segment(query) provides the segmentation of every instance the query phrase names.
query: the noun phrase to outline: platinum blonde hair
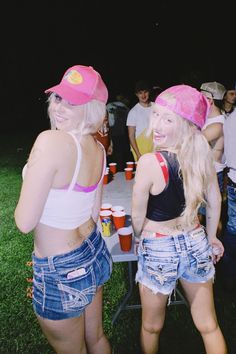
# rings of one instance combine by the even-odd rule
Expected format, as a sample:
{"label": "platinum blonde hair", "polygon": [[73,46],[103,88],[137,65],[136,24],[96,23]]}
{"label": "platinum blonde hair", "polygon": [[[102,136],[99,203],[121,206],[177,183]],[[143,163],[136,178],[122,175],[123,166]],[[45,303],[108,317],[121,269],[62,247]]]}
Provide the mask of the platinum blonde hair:
{"label": "platinum blonde hair", "polygon": [[[205,196],[208,186],[214,178],[215,170],[213,160],[212,152],[208,142],[196,125],[174,113],[172,113],[176,116],[178,124],[177,138],[175,143],[172,147],[168,148],[168,151],[172,151],[176,153],[180,168],[179,169],[179,174],[182,178],[185,198],[185,208],[182,215],[186,224],[191,224],[196,220],[199,208],[202,203],[206,204]],[[152,131],[154,116],[151,116],[150,125],[147,133],[148,135]],[[164,149],[154,146],[155,151]]]}
{"label": "platinum blonde hair", "polygon": [[[87,103],[82,105],[78,105],[79,108],[84,110],[84,118],[79,130],[77,131],[82,135],[95,134],[99,129],[103,123],[106,112],[106,104],[100,101],[96,100],[91,100],[91,101]],[[50,105],[52,100],[55,95],[54,93],[53,93],[49,95],[48,102],[48,115],[50,120],[51,128],[52,129],[56,129],[56,125],[54,119],[51,117],[50,112]]]}

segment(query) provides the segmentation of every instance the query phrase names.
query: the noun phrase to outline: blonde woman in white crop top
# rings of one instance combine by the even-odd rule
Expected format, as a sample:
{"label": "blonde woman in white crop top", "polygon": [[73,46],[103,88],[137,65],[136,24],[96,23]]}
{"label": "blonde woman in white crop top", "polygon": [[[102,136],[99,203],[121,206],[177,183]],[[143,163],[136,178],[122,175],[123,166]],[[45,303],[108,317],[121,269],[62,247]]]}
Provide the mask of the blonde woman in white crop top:
{"label": "blonde woman in white crop top", "polygon": [[112,269],[111,256],[96,226],[101,203],[104,168],[107,164],[103,146],[92,136],[101,126],[105,112],[108,93],[100,74],[91,67],[76,65],[67,70],[59,84],[44,92],[50,92],[48,112],[53,129],[45,131],[38,135],[23,173],[23,182],[19,199],[15,212],[15,222],[22,233],[34,232],[33,269],[33,307],[43,332],[56,353],[82,354],[91,353],[111,353],[110,345],[103,331],[102,322],[102,286],[110,277]]}

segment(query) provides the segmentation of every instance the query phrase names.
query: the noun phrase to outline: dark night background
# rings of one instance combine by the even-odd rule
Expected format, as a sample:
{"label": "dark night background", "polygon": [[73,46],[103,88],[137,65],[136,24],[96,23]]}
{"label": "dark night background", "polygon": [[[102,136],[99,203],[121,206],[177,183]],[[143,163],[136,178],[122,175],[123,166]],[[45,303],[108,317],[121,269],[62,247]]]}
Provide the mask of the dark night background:
{"label": "dark night background", "polygon": [[91,65],[100,72],[109,89],[109,100],[113,100],[115,93],[122,92],[128,96],[132,105],[136,103],[133,91],[135,81],[146,78],[153,85],[163,88],[180,83],[187,83],[198,88],[202,82],[217,81],[227,86],[236,82],[235,67],[235,15],[233,2],[199,1],[194,0],[184,1],[159,0],[153,1],[113,1],[93,0],[87,1],[53,0],[9,1],[1,8],[1,68],[2,73],[0,82],[2,103],[1,108],[2,127],[5,131],[16,130],[40,131],[48,128],[44,90],[60,81],[64,72],[68,67],[76,64]]}

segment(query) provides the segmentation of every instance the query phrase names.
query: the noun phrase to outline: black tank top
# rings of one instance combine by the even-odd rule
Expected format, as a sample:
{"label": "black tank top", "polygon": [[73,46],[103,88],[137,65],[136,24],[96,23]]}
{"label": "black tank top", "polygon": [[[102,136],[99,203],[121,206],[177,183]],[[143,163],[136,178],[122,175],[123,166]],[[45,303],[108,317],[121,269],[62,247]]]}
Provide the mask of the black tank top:
{"label": "black tank top", "polygon": [[147,208],[146,218],[150,220],[157,221],[165,221],[173,219],[180,216],[183,211],[185,207],[185,201],[183,185],[182,179],[179,174],[179,164],[177,159],[176,154],[165,151],[161,151],[161,153],[165,159],[167,163],[169,178],[164,190],[160,194],[156,195],[149,194],[149,198]]}

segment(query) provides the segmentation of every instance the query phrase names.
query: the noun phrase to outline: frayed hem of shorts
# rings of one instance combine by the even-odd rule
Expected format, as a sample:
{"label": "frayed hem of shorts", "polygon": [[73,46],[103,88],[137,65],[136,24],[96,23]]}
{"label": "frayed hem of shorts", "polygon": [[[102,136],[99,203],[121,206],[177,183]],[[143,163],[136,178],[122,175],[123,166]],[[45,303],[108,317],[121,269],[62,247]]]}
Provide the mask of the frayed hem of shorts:
{"label": "frayed hem of shorts", "polygon": [[142,282],[138,280],[137,280],[134,282],[141,284],[142,287],[146,287],[148,289],[155,295],[160,294],[164,295],[171,296],[175,288],[169,291],[160,291],[160,289],[158,289],[150,287],[150,284],[146,283],[147,282]]}

